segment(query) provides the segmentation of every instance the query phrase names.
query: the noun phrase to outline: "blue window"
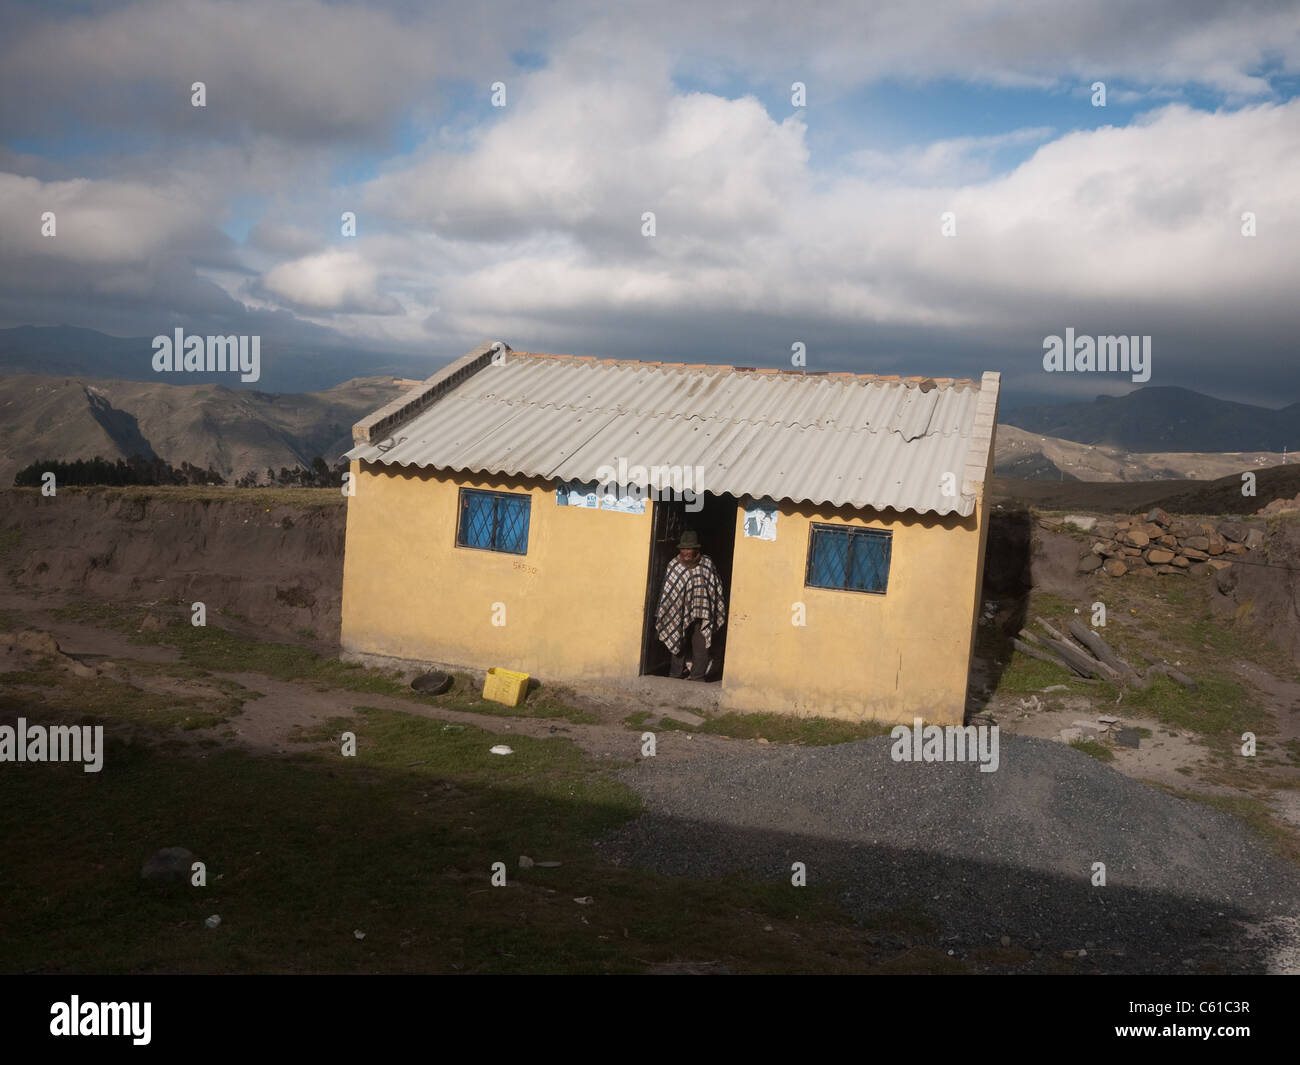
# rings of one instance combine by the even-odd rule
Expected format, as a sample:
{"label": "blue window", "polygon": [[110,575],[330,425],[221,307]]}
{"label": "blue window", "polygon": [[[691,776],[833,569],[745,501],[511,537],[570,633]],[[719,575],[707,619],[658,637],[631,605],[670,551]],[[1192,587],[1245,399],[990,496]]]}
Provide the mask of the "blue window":
{"label": "blue window", "polygon": [[462,488],[460,492],[460,511],[456,544],[460,546],[526,555],[528,537],[531,495],[474,490]]}
{"label": "blue window", "polygon": [[892,546],[892,532],[845,526],[813,524],[811,528],[805,585],[815,587],[859,591],[883,594],[887,586]]}

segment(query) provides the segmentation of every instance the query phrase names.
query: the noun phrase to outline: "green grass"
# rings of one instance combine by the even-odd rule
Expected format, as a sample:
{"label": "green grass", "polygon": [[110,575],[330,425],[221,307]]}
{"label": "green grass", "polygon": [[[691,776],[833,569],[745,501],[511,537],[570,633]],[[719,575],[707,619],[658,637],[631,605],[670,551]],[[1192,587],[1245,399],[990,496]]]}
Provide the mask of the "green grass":
{"label": "green grass", "polygon": [[165,622],[163,629],[141,633],[137,631],[146,612],[141,608],[117,607],[91,600],[80,600],[54,612],[63,619],[110,625],[127,633],[134,642],[167,645],[179,650],[185,665],[205,673],[234,672],[258,672],[282,681],[313,685],[320,690],[335,688],[361,693],[380,694],[424,704],[488,715],[561,719],[577,723],[594,723],[600,719],[571,705],[564,699],[564,690],[540,687],[530,692],[518,708],[481,698],[481,686],[467,673],[453,673],[453,687],[441,696],[423,695],[411,689],[408,683],[396,672],[343,662],[332,656],[318,654],[299,645],[251,639],[212,624],[197,628],[185,620]]}
{"label": "green grass", "polygon": [[1110,749],[1098,741],[1080,738],[1070,742],[1069,746],[1093,757],[1103,762],[1114,762],[1115,755]]}
{"label": "green grass", "polygon": [[[564,699],[562,690],[550,690],[543,685],[527,693],[522,704],[512,707],[481,697],[482,686],[467,673],[454,673],[452,689],[440,696],[428,697],[426,701],[450,709],[494,716],[523,717],[566,720],[576,723],[597,723],[600,719],[595,715],[575,708]],[[418,694],[407,690],[410,695]]]}
{"label": "green grass", "polygon": [[1198,688],[1194,693],[1161,674],[1155,676],[1150,687],[1143,691],[1131,691],[1125,696],[1124,705],[1130,713],[1136,711],[1153,716],[1162,723],[1177,729],[1191,731],[1211,739],[1230,738],[1248,730],[1258,733],[1272,728],[1271,716],[1260,707],[1244,684],[1238,681],[1202,675],[1198,680]]}
{"label": "green grass", "polygon": [[5,688],[0,694],[0,713],[22,714],[34,719],[54,716],[88,722],[130,723],[161,731],[176,729],[188,731],[216,727],[242,712],[244,690],[237,685],[213,679],[207,683],[216,693],[205,696],[154,691],[109,677],[79,678],[55,667],[48,657],[33,669],[5,674]]}
{"label": "green grass", "polygon": [[[1193,732],[1217,744],[1248,729],[1262,735],[1273,729],[1272,719],[1252,690],[1232,669],[1233,662],[1251,660],[1289,677],[1295,670],[1289,663],[1278,666],[1278,650],[1237,625],[1223,623],[1205,607],[1205,590],[1184,582],[1115,582],[1106,590],[1107,625],[1097,631],[1119,656],[1141,671],[1146,661],[1184,662],[1182,667],[1198,684],[1194,692],[1159,674],[1147,689],[1126,688],[1121,704],[1124,712],[1148,714],[1166,725]],[[1000,690],[1024,693],[1056,683],[1069,684],[1073,692],[1090,694],[1100,703],[1114,703],[1121,689],[1108,682],[1082,685],[1067,671],[1016,652],[1001,679]],[[1030,617],[1041,616],[1063,632],[1075,609],[1058,597],[1043,596],[1040,610],[1031,607]]]}
{"label": "green grass", "polygon": [[1067,684],[1074,690],[1090,689],[1091,686],[1076,684],[1078,677],[1067,669],[1034,658],[1015,650],[998,680],[997,688],[998,692],[1021,693],[1037,692],[1046,687],[1059,684]]}
{"label": "green grass", "polygon": [[1051,622],[1054,617],[1072,617],[1076,606],[1081,612],[1087,604],[1073,601],[1057,594],[1034,589],[1031,593],[1026,613],[1026,626],[1035,632],[1034,618],[1041,616]]}
{"label": "green grass", "polygon": [[[830,884],[793,889],[784,871],[764,880],[735,877],[703,881],[670,878],[605,864],[592,842],[641,810],[635,796],[612,776],[613,765],[584,758],[568,740],[509,737],[516,754],[503,757],[488,753],[500,736],[472,727],[446,732],[439,721],[363,707],[312,730],[327,746],[290,759],[254,758],[234,750],[215,750],[200,759],[110,737],[102,773],[87,775],[74,766],[51,765],[38,772],[0,774],[0,825],[7,853],[0,867],[0,969],[23,973],[244,972],[442,972],[449,973],[640,972],[663,963],[712,961],[737,972],[917,971],[946,963],[913,950],[881,951],[833,905]],[[143,858],[163,846],[186,846],[207,866],[207,887],[146,885],[138,877]],[[331,735],[345,723],[358,735],[357,757],[342,757]],[[507,887],[491,886],[493,864],[505,863]],[[524,854],[560,867],[518,869]],[[215,932],[201,924],[213,912],[223,919]]]}
{"label": "green grass", "polygon": [[22,557],[19,550],[23,537],[22,527],[18,524],[0,527],[0,567],[11,582],[15,581],[21,568]]}
{"label": "green grass", "polygon": [[676,720],[669,715],[662,717],[659,728],[748,739],[764,738],[772,742],[813,746],[829,745],[889,734],[892,725],[872,722],[852,722],[820,717],[800,717],[771,713],[727,713],[708,718],[702,725],[692,726]]}

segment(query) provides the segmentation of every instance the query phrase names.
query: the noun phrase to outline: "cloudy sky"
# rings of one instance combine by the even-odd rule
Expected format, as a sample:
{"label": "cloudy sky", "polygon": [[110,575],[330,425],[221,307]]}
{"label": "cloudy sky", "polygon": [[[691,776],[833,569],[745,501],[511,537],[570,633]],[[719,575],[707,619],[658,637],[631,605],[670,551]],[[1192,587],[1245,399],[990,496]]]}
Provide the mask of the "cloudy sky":
{"label": "cloudy sky", "polygon": [[[933,2],[715,2],[321,3],[316,0],[50,0],[5,4],[0,36],[0,326],[74,324],[122,336],[237,332],[427,356],[430,367],[496,338],[522,350],[789,367],[792,343],[805,344],[808,369],[967,376],[1000,369],[1009,399],[1072,398],[1131,390],[1130,374],[1045,374],[1043,337],[1059,333],[1152,335],[1151,385],[1180,385],[1271,407],[1300,400],[1300,6],[1292,2]],[[41,235],[44,212],[55,212],[56,236]],[[356,214],[356,236],[342,234],[344,211]],[[207,106],[193,107],[193,83],[204,83]]]}

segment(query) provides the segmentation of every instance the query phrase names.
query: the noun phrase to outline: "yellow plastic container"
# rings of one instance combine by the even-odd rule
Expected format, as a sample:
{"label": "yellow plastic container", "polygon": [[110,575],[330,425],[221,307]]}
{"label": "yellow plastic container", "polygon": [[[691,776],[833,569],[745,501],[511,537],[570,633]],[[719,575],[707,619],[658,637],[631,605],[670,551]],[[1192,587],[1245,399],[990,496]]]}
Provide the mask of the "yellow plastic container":
{"label": "yellow plastic container", "polygon": [[487,671],[483,693],[483,698],[514,707],[521,704],[528,686],[529,674],[502,668],[494,667]]}

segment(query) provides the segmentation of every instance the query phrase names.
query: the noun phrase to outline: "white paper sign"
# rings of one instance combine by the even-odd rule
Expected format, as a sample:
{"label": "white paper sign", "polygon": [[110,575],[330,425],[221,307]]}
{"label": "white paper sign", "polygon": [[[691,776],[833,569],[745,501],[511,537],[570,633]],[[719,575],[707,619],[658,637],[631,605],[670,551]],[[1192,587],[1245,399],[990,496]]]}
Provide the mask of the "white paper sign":
{"label": "white paper sign", "polygon": [[753,501],[746,507],[744,521],[744,537],[770,541],[775,541],[777,537],[778,508],[776,502],[769,500]]}

